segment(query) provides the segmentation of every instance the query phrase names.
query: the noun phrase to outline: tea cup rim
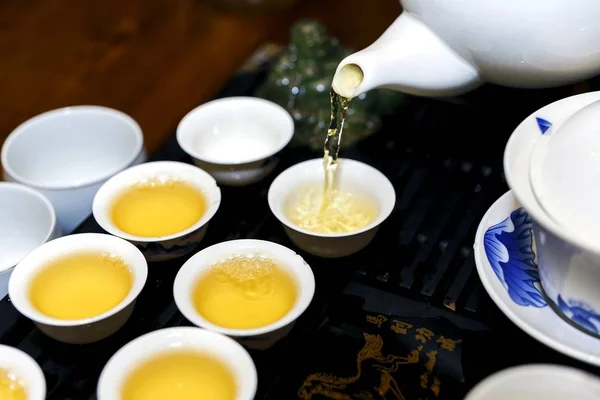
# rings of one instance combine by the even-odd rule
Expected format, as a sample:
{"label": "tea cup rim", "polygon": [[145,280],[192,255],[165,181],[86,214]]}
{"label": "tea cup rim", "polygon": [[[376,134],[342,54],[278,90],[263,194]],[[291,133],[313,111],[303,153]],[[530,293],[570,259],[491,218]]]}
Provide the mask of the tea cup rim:
{"label": "tea cup rim", "polygon": [[[464,400],[483,400],[487,399],[489,395],[493,393],[494,388],[510,386],[511,382],[524,379],[535,380],[558,379],[567,382],[577,381],[578,384],[583,384],[594,387],[595,391],[600,395],[600,380],[593,375],[572,367],[552,364],[531,364],[527,365],[520,365],[504,369],[486,377],[471,389],[467,394]],[[582,386],[573,386],[577,388]]]}
{"label": "tea cup rim", "polygon": [[[47,210],[50,214],[51,219],[50,228],[46,235],[44,239],[40,245],[46,243],[51,239],[57,228],[57,219],[55,210],[52,204],[49,199],[36,189],[20,183],[12,182],[0,182],[0,191],[3,187],[6,188],[13,189],[19,191],[21,191],[37,198],[43,203]],[[17,265],[16,264],[8,265],[4,265],[0,264],[0,272],[3,272],[13,268]]]}
{"label": "tea cup rim", "polygon": [[45,377],[38,363],[28,354],[17,348],[6,345],[0,344],[0,368],[11,370],[15,368],[15,364],[18,364],[18,375],[25,381],[25,388],[27,391],[27,399],[32,400],[44,400],[46,395],[46,384]]}
{"label": "tea cup rim", "polygon": [[[114,400],[113,396],[127,376],[137,367],[154,356],[168,352],[167,348],[178,349],[190,349],[202,352],[207,351],[229,366],[230,370],[236,375],[236,383],[239,384],[240,379],[245,380],[244,392],[238,393],[235,400],[254,400],[258,384],[257,371],[253,360],[245,348],[234,340],[222,334],[197,327],[185,327],[179,326],[155,330],[138,337],[129,342],[119,349],[108,361],[105,365],[98,380],[97,391],[98,400]],[[223,349],[228,349],[229,356],[233,356],[234,360],[226,359]],[[214,343],[218,343],[221,351],[216,350]],[[171,342],[170,346],[165,342]]]}
{"label": "tea cup rim", "polygon": [[[370,165],[357,160],[339,157],[338,160],[338,165],[343,168],[343,165],[350,165],[367,170],[373,176],[377,176],[381,178],[385,185],[380,189],[387,191],[387,196],[384,196],[384,200],[382,206],[378,208],[378,212],[377,216],[371,223],[360,229],[344,233],[324,233],[314,232],[300,227],[293,223],[278,206],[281,202],[285,201],[284,196],[276,196],[275,191],[278,187],[283,185],[285,181],[290,179],[286,175],[296,174],[296,171],[307,165],[319,163],[321,166],[324,159],[320,158],[309,159],[293,165],[282,172],[274,179],[269,188],[268,195],[268,202],[271,211],[280,222],[289,228],[308,236],[327,238],[339,238],[350,237],[361,234],[375,228],[380,225],[390,216],[394,209],[396,200],[396,194],[392,183],[381,171]],[[286,195],[292,194],[289,190]]]}
{"label": "tea cup rim", "polygon": [[[94,197],[92,208],[92,213],[95,219],[102,229],[115,236],[131,241],[142,243],[160,242],[180,238],[201,228],[210,222],[220,207],[221,199],[221,191],[216,181],[212,176],[202,169],[193,165],[176,161],[153,161],[130,167],[113,176],[102,185]],[[118,194],[122,193],[125,189],[130,187],[142,178],[154,175],[163,167],[162,171],[167,171],[177,175],[195,176],[188,180],[207,197],[207,209],[199,220],[187,229],[166,236],[140,236],[127,233],[117,227],[107,215],[112,203]],[[199,181],[203,181],[202,185]]]}
{"label": "tea cup rim", "polygon": [[[115,174],[133,164],[143,150],[144,141],[142,131],[140,125],[129,115],[119,110],[104,106],[96,105],[74,105],[65,107],[49,110],[36,115],[28,119],[13,129],[4,142],[0,151],[0,157],[1,163],[6,173],[16,181],[36,189],[54,191],[61,191],[92,186],[106,180]],[[134,151],[127,161],[122,163],[118,168],[114,168],[100,177],[66,185],[60,184],[34,182],[16,173],[8,161],[8,155],[11,144],[17,137],[27,131],[29,127],[41,122],[46,119],[59,115],[67,115],[76,112],[90,112],[88,111],[105,113],[117,118],[127,123],[132,129],[136,141]]]}
{"label": "tea cup rim", "polygon": [[[135,301],[141,292],[146,283],[148,272],[147,262],[140,250],[132,244],[121,238],[107,234],[97,233],[79,233],[58,238],[50,241],[35,249],[20,261],[14,269],[9,280],[9,296],[14,307],[24,316],[37,323],[57,327],[74,327],[92,324],[106,319],[118,313]],[[89,251],[108,252],[127,259],[127,265],[130,269],[133,277],[131,288],[125,298],[114,307],[96,316],[72,320],[61,319],[48,316],[37,310],[31,303],[27,289],[36,273],[45,267],[49,259],[55,259],[79,251],[84,252]]]}
{"label": "tea cup rim", "polygon": [[[294,120],[288,111],[277,103],[262,98],[250,96],[233,96],[212,100],[202,104],[189,111],[181,120],[178,125],[176,131],[176,138],[179,145],[189,156],[208,164],[230,166],[243,165],[267,159],[278,153],[286,147],[293,137],[295,128]],[[246,102],[252,104],[253,107],[262,107],[271,109],[273,114],[277,114],[285,120],[288,126],[285,132],[286,137],[278,146],[274,146],[267,154],[251,157],[233,162],[220,160],[201,155],[189,145],[188,141],[184,137],[184,128],[191,124],[190,120],[199,114],[206,113],[210,113],[211,109],[238,102]]]}
{"label": "tea cup rim", "polygon": [[[174,300],[181,313],[191,322],[197,326],[233,337],[247,337],[256,336],[272,332],[284,327],[295,321],[304,313],[311,303],[314,296],[316,283],[312,269],[300,255],[285,246],[269,241],[254,239],[239,239],[221,242],[206,248],[197,253],[184,263],[176,276],[173,287]],[[210,322],[197,311],[192,300],[192,291],[204,272],[211,268],[217,261],[229,255],[237,254],[243,252],[258,252],[262,251],[281,261],[280,268],[284,268],[292,274],[298,289],[298,295],[294,306],[281,318],[272,323],[258,328],[242,329],[225,328]]]}

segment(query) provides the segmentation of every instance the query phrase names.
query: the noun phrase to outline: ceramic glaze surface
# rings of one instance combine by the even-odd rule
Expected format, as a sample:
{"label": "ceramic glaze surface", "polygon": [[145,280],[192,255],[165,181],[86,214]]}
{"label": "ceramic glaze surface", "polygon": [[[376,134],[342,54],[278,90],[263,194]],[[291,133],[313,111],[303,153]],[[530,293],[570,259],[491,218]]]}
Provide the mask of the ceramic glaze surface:
{"label": "ceramic glaze surface", "polygon": [[444,96],[464,93],[486,82],[512,87],[535,88],[558,86],[589,78],[600,72],[600,26],[596,22],[600,16],[600,3],[595,0],[517,0],[495,1],[463,0],[457,1],[435,0],[402,0],[403,12],[381,37],[369,47],[350,56],[341,62],[338,71],[345,65],[356,64],[364,71],[364,81],[355,91],[354,96],[376,87],[385,87],[418,95]]}
{"label": "ceramic glaze surface", "polygon": [[494,373],[476,385],[467,395],[464,400],[543,400],[592,399],[600,397],[600,381],[594,375],[573,368],[547,364],[532,364],[513,367]]}
{"label": "ceramic glaze surface", "polygon": [[597,181],[600,174],[599,154],[600,142],[600,102],[596,101],[573,114],[564,122],[560,128],[544,135],[538,142],[531,156],[530,177],[530,184],[538,202],[550,217],[562,228],[580,240],[589,241],[590,245],[599,248],[596,244],[600,233],[600,210],[598,206],[600,199],[600,186]]}
{"label": "ceramic glaze surface", "polygon": [[489,228],[486,232],[484,238],[484,244],[486,255],[494,271],[505,287],[513,301],[518,304],[524,306],[543,307],[547,304],[538,286],[540,281],[538,270],[534,260],[532,230],[531,220],[523,208],[519,208],[511,213],[505,220]]}
{"label": "ceramic glaze surface", "polygon": [[600,3],[595,0],[510,0],[487,2],[475,0],[448,1],[442,0],[401,0],[404,9],[421,20],[446,43],[466,60],[477,68],[488,81],[501,85],[533,87],[559,84],[583,76],[593,75],[600,67],[600,26],[596,22],[600,16]]}
{"label": "ceramic glaze surface", "polygon": [[513,133],[506,147],[504,163],[506,177],[515,197],[531,218],[531,229],[534,239],[532,247],[536,254],[541,286],[555,308],[560,309],[566,317],[585,331],[596,334],[600,333],[600,324],[597,316],[600,309],[600,294],[597,289],[597,284],[600,280],[600,254],[595,247],[568,232],[551,219],[536,200],[529,181],[531,155],[538,142],[559,131],[569,118],[580,110],[598,100],[600,93],[594,92],[567,98],[551,104],[537,111],[524,120]]}
{"label": "ceramic glaze surface", "polygon": [[192,159],[195,165],[209,173],[221,184],[232,186],[243,186],[260,181],[272,172],[279,160],[278,154],[287,145],[294,135],[294,121],[289,112],[275,103],[255,97],[226,97],[203,104],[190,111],[180,122],[177,128],[177,140],[179,145]]}
{"label": "ceramic glaze surface", "polygon": [[[579,293],[569,288],[569,279],[565,279],[566,273],[573,268],[553,268],[563,263],[549,263],[545,261],[539,245],[540,240],[538,236],[532,236],[536,231],[536,225],[516,199],[513,192],[509,191],[502,196],[489,208],[479,225],[474,244],[475,261],[480,279],[492,299],[502,312],[519,327],[536,339],[548,346],[569,356],[600,367],[600,340],[597,335],[591,335],[586,332],[595,333],[598,328],[595,312],[580,301]],[[560,294],[550,294],[548,282],[563,284]],[[542,297],[542,283],[549,298],[557,302],[556,307],[551,307],[546,296]],[[568,257],[574,254],[563,247],[556,251]],[[557,245],[556,237],[547,242],[547,236],[545,246]],[[555,309],[560,309],[565,317],[557,313]],[[544,246],[546,256],[550,254]],[[548,271],[555,272],[548,277]]]}
{"label": "ceramic glaze surface", "polygon": [[95,194],[102,184],[113,175],[130,166],[145,162],[146,158],[141,128],[131,117],[119,111],[99,106],[75,106],[53,110],[33,117],[16,128],[8,137],[2,146],[1,157],[3,168],[3,178],[7,181],[22,183],[38,190],[49,199],[55,209],[58,225],[64,234],[69,234],[91,214],[92,202]]}
{"label": "ceramic glaze surface", "polygon": [[[542,256],[540,260],[540,268],[544,277],[542,283],[535,259],[533,235],[533,222],[522,207],[515,210],[503,221],[487,229],[483,240],[486,255],[498,278],[503,284],[512,300],[520,306],[544,307],[548,305],[540,289],[540,285],[549,289],[547,293],[557,306],[559,310],[576,324],[595,334],[600,334],[600,316],[589,304],[577,298],[577,293],[572,293],[573,298],[564,298],[556,288],[566,286],[567,274],[553,272],[561,270],[561,264]],[[573,251],[565,253],[557,253],[558,260],[563,260],[564,254],[573,254]],[[565,250],[564,246],[559,245],[559,250]]]}

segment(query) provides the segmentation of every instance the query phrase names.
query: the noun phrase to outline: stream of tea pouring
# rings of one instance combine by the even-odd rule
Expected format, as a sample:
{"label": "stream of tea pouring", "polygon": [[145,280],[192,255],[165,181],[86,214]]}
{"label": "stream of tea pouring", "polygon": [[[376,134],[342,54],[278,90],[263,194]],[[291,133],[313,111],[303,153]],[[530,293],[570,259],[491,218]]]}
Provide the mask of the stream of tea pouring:
{"label": "stream of tea pouring", "polygon": [[[300,190],[301,193],[288,210],[288,216],[296,225],[313,232],[327,234],[344,234],[361,229],[368,225],[376,218],[378,211],[376,205],[352,191],[340,190],[336,184],[339,151],[342,138],[344,124],[352,98],[342,96],[331,88],[330,94],[331,118],[324,144],[324,155],[323,159],[324,181],[322,195],[318,196],[318,191],[311,187],[306,190]],[[348,85],[357,85],[361,79],[359,70],[355,70],[345,75]]]}

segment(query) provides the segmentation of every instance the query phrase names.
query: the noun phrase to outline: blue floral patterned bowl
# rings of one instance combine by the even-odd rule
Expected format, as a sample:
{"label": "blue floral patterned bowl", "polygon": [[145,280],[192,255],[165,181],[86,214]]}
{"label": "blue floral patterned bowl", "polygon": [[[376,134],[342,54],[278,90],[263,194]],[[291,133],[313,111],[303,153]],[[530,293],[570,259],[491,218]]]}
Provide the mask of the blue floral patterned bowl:
{"label": "blue floral patterned bowl", "polygon": [[[570,235],[547,215],[534,196],[529,182],[531,154],[542,135],[550,135],[579,110],[593,102],[600,100],[600,92],[592,92],[563,99],[538,110],[523,121],[512,134],[506,146],[504,157],[504,169],[507,181],[515,197],[525,210],[512,212],[510,218],[495,226],[486,242],[486,252],[493,255],[490,261],[496,270],[509,259],[519,259],[523,267],[533,262],[533,254],[523,248],[521,240],[532,233],[535,240],[530,240],[532,248],[537,253],[540,279],[543,290],[555,308],[579,327],[589,333],[600,335],[600,246],[592,246]],[[520,279],[527,275],[533,277],[536,273],[532,269],[520,268],[517,275],[505,275],[507,285],[512,281],[512,300],[534,306],[541,306],[543,300],[540,294],[533,291],[531,281]],[[503,242],[503,247],[495,249],[499,241]],[[523,227],[531,223],[531,232]]]}

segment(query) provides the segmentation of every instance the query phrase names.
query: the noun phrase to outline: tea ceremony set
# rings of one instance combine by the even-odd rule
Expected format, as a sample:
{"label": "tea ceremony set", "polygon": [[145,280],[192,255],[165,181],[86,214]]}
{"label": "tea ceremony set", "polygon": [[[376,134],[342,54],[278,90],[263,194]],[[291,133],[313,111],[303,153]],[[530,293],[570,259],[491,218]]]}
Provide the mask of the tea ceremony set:
{"label": "tea ceremony set", "polygon": [[[85,105],[60,108],[33,117],[12,130],[0,151],[4,182],[0,182],[0,367],[0,400],[87,399],[110,400],[196,399],[211,400],[294,399],[381,400],[428,399],[503,400],[536,399],[600,399],[600,241],[600,143],[600,91],[563,95],[536,110],[527,103],[514,125],[504,99],[488,106],[487,115],[461,114],[460,98],[492,88],[506,95],[540,93],[591,80],[600,73],[600,4],[596,0],[504,1],[485,8],[476,1],[434,2],[402,0],[403,12],[375,44],[337,59],[324,87],[312,86],[329,120],[304,130],[316,137],[304,152],[298,148],[299,126],[310,120],[303,108],[288,101],[292,97],[301,104],[303,91],[284,75],[302,55],[293,44],[263,71],[237,76],[218,98],[198,106],[181,119],[174,135],[157,154],[148,160],[141,126],[127,114],[109,107]],[[355,137],[367,100],[391,91],[405,94],[405,101],[378,133]],[[317,22],[305,21],[293,26],[295,40],[305,40],[324,54],[332,43]],[[492,322],[470,324],[469,319],[488,298]],[[505,345],[484,338],[478,352],[478,332],[501,332]],[[338,351],[335,343],[360,343],[350,352]],[[446,128],[474,132],[468,140]],[[372,297],[355,294],[368,286]],[[543,9],[543,23],[532,19]],[[469,354],[480,354],[467,368]],[[348,143],[342,134],[347,117]]]}

